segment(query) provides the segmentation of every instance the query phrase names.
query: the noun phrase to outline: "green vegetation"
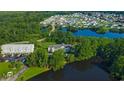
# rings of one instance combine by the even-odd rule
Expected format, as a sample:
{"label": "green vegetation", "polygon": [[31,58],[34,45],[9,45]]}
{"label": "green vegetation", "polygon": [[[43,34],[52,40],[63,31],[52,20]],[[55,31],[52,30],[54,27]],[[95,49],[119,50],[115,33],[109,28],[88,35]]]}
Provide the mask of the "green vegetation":
{"label": "green vegetation", "polygon": [[53,33],[52,32],[51,36],[48,37],[46,41],[51,42],[55,42],[59,44],[62,43],[69,44],[67,43],[72,44],[76,43],[75,42],[76,37],[73,36],[71,32],[65,32],[57,31]]}
{"label": "green vegetation", "polygon": [[40,39],[42,38],[41,31],[40,27],[40,22],[46,18],[47,18],[56,14],[68,14],[71,12],[58,12],[60,11],[56,12],[10,12],[6,11],[8,12],[0,12],[0,34],[1,32],[0,37],[0,45],[6,43],[12,42],[23,41],[29,41],[33,39],[33,40]]}
{"label": "green vegetation", "polygon": [[[91,40],[87,39],[88,40],[83,40],[81,44],[80,45],[76,45],[75,48],[76,52],[75,53],[77,60],[78,61],[85,60],[90,58],[96,55],[94,55],[94,50],[95,50],[97,49],[93,49],[96,47],[91,47],[94,45],[91,44]],[[96,52],[97,51],[95,51],[95,52]]]}
{"label": "green vegetation", "polygon": [[3,62],[4,63],[0,63],[0,76],[4,75],[2,74],[4,73],[8,73],[6,72],[10,71],[9,66],[11,64],[7,63]]}
{"label": "green vegetation", "polygon": [[63,50],[59,50],[53,53],[53,55],[51,55],[48,59],[48,52],[44,49],[40,48],[42,49],[37,49],[34,53],[30,54],[27,58],[26,64],[31,67],[35,66],[39,67],[43,67],[48,68],[48,67],[54,70],[54,71],[60,69],[61,67],[62,69],[65,63],[64,55],[64,51]]}
{"label": "green vegetation", "polygon": [[49,61],[50,68],[51,68],[55,71],[63,68],[65,64],[65,60],[64,56],[65,58],[64,51],[65,50],[60,50],[62,49],[59,50],[54,52],[53,55],[50,56]]}
{"label": "green vegetation", "polygon": [[49,70],[48,68],[38,67],[29,67],[28,70],[25,71],[21,76],[16,79],[18,80],[27,80],[39,74]]}
{"label": "green vegetation", "polygon": [[39,48],[40,49],[35,50],[37,51],[36,58],[37,56],[36,60],[37,59],[36,61],[40,67],[48,67],[48,54],[47,50]]}
{"label": "green vegetation", "polygon": [[11,73],[15,74],[20,70],[23,68],[23,64],[20,62],[15,62],[17,63],[13,62],[12,63],[6,62],[1,62],[0,65],[0,78],[7,78],[7,72],[13,72]]}
{"label": "green vegetation", "polygon": [[33,53],[29,55],[28,56],[26,62],[27,65],[30,66],[35,66],[44,67],[48,67],[48,53],[47,49],[48,51],[48,46],[52,44],[56,44],[53,42],[40,42],[42,43],[38,42],[36,43],[35,44],[36,49],[35,49],[34,53]]}
{"label": "green vegetation", "polygon": [[111,70],[111,73],[114,78],[120,78],[118,79],[124,80],[124,56],[119,56],[112,65],[111,68],[112,72]]}
{"label": "green vegetation", "polygon": [[[76,61],[82,62],[81,61],[90,59],[90,58],[98,56],[104,59],[104,64],[114,78],[118,78],[120,80],[124,80],[124,39],[109,39],[105,38],[85,37],[77,37],[73,36],[71,32],[77,28],[73,28],[69,27],[69,31],[65,32],[58,31],[60,30],[60,29],[56,27],[56,31],[49,36],[48,37],[49,32],[51,29],[51,27],[47,27],[44,32],[39,23],[46,18],[53,15],[58,14],[62,14],[71,13],[69,12],[0,12],[0,45],[5,43],[21,41],[28,41],[35,44],[35,50],[33,54],[28,55],[26,61],[26,65],[30,68],[24,72],[17,80],[27,80],[34,76],[50,69],[54,70],[55,71],[63,68],[66,63],[70,63]],[[7,72],[12,71],[14,74],[18,72],[23,66],[23,64],[19,62],[15,62],[9,63],[3,62],[1,63],[0,64],[0,78],[6,77]],[[70,44],[74,45],[73,46],[70,52],[66,54],[63,50],[59,50],[54,52],[53,54],[49,56],[47,49],[49,45],[58,44],[62,44],[60,43]],[[92,29],[96,29],[97,34],[98,33],[104,33],[109,30],[107,27],[102,27],[98,28],[90,28]],[[44,41],[37,41],[41,39],[44,39]]]}
{"label": "green vegetation", "polygon": [[[117,60],[119,57],[120,56],[124,56],[124,39],[111,39],[103,38],[87,37],[75,37],[70,34],[66,32],[56,32],[52,34],[54,36],[49,37],[48,41],[59,43],[69,43],[74,45],[73,50],[73,51],[69,53],[67,57],[65,57],[65,58],[68,64],[69,63],[73,61],[80,61],[87,60],[93,57],[98,56],[102,58],[103,60],[104,58],[104,64],[109,71],[113,77],[117,77],[119,79],[124,79],[122,73],[124,73],[124,70],[120,68],[118,72],[116,70],[115,72],[115,68],[117,68],[119,67],[115,65],[117,64],[118,64],[119,64]],[[117,74],[112,74],[117,72],[118,74],[118,76],[115,75]],[[121,59],[118,60],[122,60],[123,63],[122,57]],[[61,37],[62,35],[64,37]],[[60,35],[61,33],[61,36]]]}
{"label": "green vegetation", "polygon": [[110,29],[110,28],[102,26],[103,27],[99,27],[96,31],[97,33],[104,34],[104,33],[109,31]]}
{"label": "green vegetation", "polygon": [[53,42],[49,42],[43,41],[45,42],[40,42],[39,44],[39,41],[36,45],[35,43],[36,48],[42,48],[47,50],[50,45],[53,45],[57,43]]}
{"label": "green vegetation", "polygon": [[123,66],[123,61],[124,51],[123,53],[124,49],[124,39],[115,39],[114,41],[110,43],[105,46],[102,46],[99,48],[98,55],[104,59],[105,63],[104,63],[109,70],[112,76],[112,77],[116,77],[117,79],[122,80],[124,79],[123,76],[122,72],[123,73],[124,73]]}
{"label": "green vegetation", "polygon": [[68,54],[66,58],[66,59],[68,63],[75,62],[75,55],[73,54]]}

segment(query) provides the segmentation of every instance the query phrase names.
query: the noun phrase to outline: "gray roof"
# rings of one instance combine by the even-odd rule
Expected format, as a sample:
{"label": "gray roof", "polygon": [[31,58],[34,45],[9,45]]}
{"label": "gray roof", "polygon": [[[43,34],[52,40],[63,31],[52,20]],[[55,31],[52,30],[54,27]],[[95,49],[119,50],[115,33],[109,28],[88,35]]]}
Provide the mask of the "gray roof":
{"label": "gray roof", "polygon": [[69,46],[73,46],[70,44],[57,44],[55,45],[50,45],[49,48],[59,48],[63,46],[65,47]]}

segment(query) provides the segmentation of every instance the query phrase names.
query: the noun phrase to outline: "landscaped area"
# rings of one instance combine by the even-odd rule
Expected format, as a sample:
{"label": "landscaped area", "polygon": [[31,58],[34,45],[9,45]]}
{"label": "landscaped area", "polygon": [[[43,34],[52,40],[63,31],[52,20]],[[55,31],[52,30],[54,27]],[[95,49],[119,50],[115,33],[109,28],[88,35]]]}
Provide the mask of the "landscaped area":
{"label": "landscaped area", "polygon": [[2,62],[4,63],[0,63],[0,75],[1,77],[3,73],[7,73],[10,69],[9,67],[10,63],[8,63]]}
{"label": "landscaped area", "polygon": [[27,68],[29,69],[27,70],[18,78],[16,79],[19,80],[27,80],[41,73],[49,70],[48,68],[44,68],[36,67],[29,67],[31,68]]}
{"label": "landscaped area", "polygon": [[15,74],[22,69],[23,65],[23,64],[19,62],[15,63],[5,62],[1,62],[0,65],[0,78],[7,78],[7,73],[9,72],[13,72],[11,73]]}

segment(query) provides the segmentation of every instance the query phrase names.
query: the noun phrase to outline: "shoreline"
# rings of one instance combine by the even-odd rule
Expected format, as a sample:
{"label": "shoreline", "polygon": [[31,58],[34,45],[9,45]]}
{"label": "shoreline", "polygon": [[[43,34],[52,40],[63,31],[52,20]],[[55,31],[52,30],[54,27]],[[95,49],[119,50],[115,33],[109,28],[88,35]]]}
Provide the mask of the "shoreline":
{"label": "shoreline", "polygon": [[[99,65],[100,63],[101,65],[103,60],[97,57],[94,58],[92,58],[87,60],[81,61],[77,61],[69,63],[66,62],[64,66],[77,63],[81,63],[82,64],[87,62],[87,63],[96,65],[97,66],[101,69],[102,69],[109,74],[111,73],[108,73],[108,71],[100,66]],[[29,81],[31,81],[29,80],[36,76],[39,75],[40,75],[48,71],[53,70],[51,69],[44,71],[26,80]],[[111,81],[112,81],[111,77],[110,80]],[[61,69],[62,70],[64,67]],[[55,72],[57,71],[52,71]]]}

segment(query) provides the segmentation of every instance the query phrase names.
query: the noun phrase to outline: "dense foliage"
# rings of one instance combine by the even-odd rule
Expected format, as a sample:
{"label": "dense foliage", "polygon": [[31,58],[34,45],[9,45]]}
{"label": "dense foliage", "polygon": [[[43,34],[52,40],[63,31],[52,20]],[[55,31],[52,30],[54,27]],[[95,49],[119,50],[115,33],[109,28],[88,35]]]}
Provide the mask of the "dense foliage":
{"label": "dense foliage", "polygon": [[114,62],[111,67],[111,71],[112,69],[111,73],[113,77],[121,80],[124,80],[124,56],[119,56]]}
{"label": "dense foliage", "polygon": [[[35,44],[35,52],[27,56],[26,63],[28,66],[32,66],[32,67],[36,66],[41,67],[45,67],[50,69],[57,70],[63,68],[66,62],[69,63],[76,61],[80,61],[87,60],[93,57],[98,56],[104,59],[104,63],[105,65],[109,70],[112,76],[118,78],[123,81],[124,78],[124,39],[109,39],[105,38],[85,37],[76,37],[72,35],[71,31],[76,29],[74,28],[69,27],[69,31],[65,32],[59,31],[61,29],[57,28],[55,32],[51,33],[51,36],[48,35],[51,28],[52,27],[48,27],[45,32],[44,29],[39,28],[41,27],[39,23],[46,18],[52,15],[57,14],[65,14],[70,12],[0,12],[0,45],[4,43],[20,41],[26,41],[26,40],[30,41]],[[58,44],[64,43],[67,44],[72,44],[73,46],[70,52],[66,55],[66,53],[62,50],[55,51],[52,55],[49,55],[47,49],[48,47],[47,45],[39,44],[36,40],[42,38],[46,38],[44,42],[54,42]],[[109,28],[102,27],[100,28],[93,28],[96,29],[97,33],[104,33],[109,30],[107,29]],[[43,48],[43,46],[47,46],[47,47]]]}
{"label": "dense foliage", "polygon": [[47,18],[53,15],[58,14],[67,14],[71,12],[53,12],[55,11],[51,12],[10,12],[6,11],[8,12],[0,12],[0,45],[4,43],[10,42],[23,41],[33,39],[37,39],[41,38],[40,31],[41,33],[40,29],[41,31],[40,26],[41,28],[40,23],[40,22],[46,18]]}
{"label": "dense foliage", "polygon": [[28,56],[27,59],[26,63],[28,66],[32,66],[45,67],[52,69],[55,71],[59,69],[63,68],[63,67],[65,63],[65,58],[64,51],[62,50],[55,51],[52,55],[48,56],[48,52],[44,49],[40,48],[38,49],[36,49],[36,51]]}
{"label": "dense foliage", "polygon": [[64,50],[57,50],[59,51],[55,51],[53,54],[53,55],[50,56],[49,60],[50,68],[51,68],[55,71],[60,69],[64,67],[65,63],[65,59]]}
{"label": "dense foliage", "polygon": [[[96,51],[95,47],[91,47],[95,44],[92,44],[91,40],[87,39],[88,40],[82,40],[81,44],[80,45],[76,45],[75,48],[76,52],[75,50],[75,54],[78,61],[79,59],[79,61],[88,59],[96,55]],[[94,53],[94,51],[95,51],[95,52]]]}
{"label": "dense foliage", "polygon": [[39,48],[37,49],[36,49],[34,53],[30,54],[27,58],[26,64],[29,66],[33,66],[46,67],[48,66],[48,53],[45,49]]}

